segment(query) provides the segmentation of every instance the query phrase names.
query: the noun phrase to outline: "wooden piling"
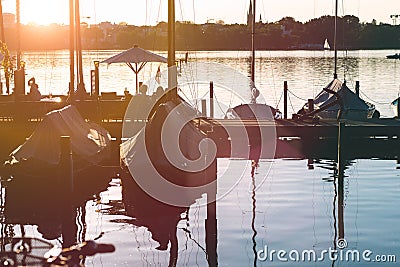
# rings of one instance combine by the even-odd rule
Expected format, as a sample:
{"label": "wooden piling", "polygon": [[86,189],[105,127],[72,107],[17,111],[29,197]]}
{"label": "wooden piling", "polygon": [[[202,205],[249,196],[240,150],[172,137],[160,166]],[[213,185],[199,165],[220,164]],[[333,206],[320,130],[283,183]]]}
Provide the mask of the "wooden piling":
{"label": "wooden piling", "polygon": [[213,81],[210,81],[210,118],[214,118],[214,90]]}
{"label": "wooden piling", "polygon": [[74,183],[73,164],[72,153],[70,143],[70,136],[61,136],[60,141],[60,149],[61,153],[60,158],[60,179],[62,179],[61,183],[66,186],[65,189],[68,193],[73,193],[74,189]]}
{"label": "wooden piling", "polygon": [[284,81],[284,119],[287,119],[288,107],[288,85],[287,81]]}
{"label": "wooden piling", "polygon": [[338,234],[339,232],[338,238],[340,239],[344,239],[344,234],[345,236],[344,229],[344,171],[343,166],[342,168],[338,174],[338,185],[337,183],[338,189],[337,191],[338,195]]}
{"label": "wooden piling", "polygon": [[61,136],[60,141],[60,147],[61,151],[59,167],[59,181],[60,193],[62,196],[62,200],[60,204],[61,209],[63,210],[62,215],[62,226],[63,248],[73,245],[77,242],[76,234],[77,230],[77,226],[75,220],[76,215],[76,211],[73,204],[74,181],[73,162],[72,153],[70,143],[70,136]]}
{"label": "wooden piling", "polygon": [[314,100],[312,99],[308,99],[308,112],[313,112],[314,110]]}
{"label": "wooden piling", "polygon": [[100,95],[99,88],[99,61],[94,61],[94,65],[95,69],[93,70],[91,70],[91,95],[94,99],[98,99],[99,95]]}
{"label": "wooden piling", "polygon": [[397,102],[397,113],[396,117],[399,118],[400,118],[400,97],[398,97]]}
{"label": "wooden piling", "polygon": [[337,170],[339,174],[340,172],[344,166],[345,162],[345,160],[343,156],[344,154],[344,150],[345,148],[343,144],[345,139],[345,134],[344,136],[345,128],[345,122],[339,122],[338,127],[338,137],[337,156],[338,154],[337,163]]}
{"label": "wooden piling", "polygon": [[207,110],[206,103],[207,105],[206,100],[207,99],[201,99],[201,107],[202,107],[201,111],[202,117],[207,117]]}
{"label": "wooden piling", "polygon": [[345,138],[344,133],[346,125],[346,123],[344,122],[339,122],[338,129],[338,148],[337,155],[338,153],[337,166],[337,171],[340,172],[343,167],[345,163],[345,159],[343,158],[344,150],[345,149],[343,144]]}
{"label": "wooden piling", "polygon": [[338,127],[338,152],[337,167],[338,191],[337,189],[338,197],[338,221],[339,239],[344,239],[344,188],[343,190],[344,184],[344,174],[345,162],[346,162],[344,154],[345,154],[345,147],[344,143],[345,139],[345,122],[339,122]]}
{"label": "wooden piling", "polygon": [[359,96],[360,88],[360,82],[358,81],[356,81],[355,90],[356,95]]}
{"label": "wooden piling", "polygon": [[214,182],[214,186],[208,190],[207,193],[207,217],[205,221],[205,225],[206,235],[205,237],[206,241],[206,251],[208,256],[207,260],[210,267],[218,266],[217,247],[217,221],[216,214],[217,212],[216,207],[217,185],[217,159],[214,159],[213,163],[209,166],[205,172],[206,178],[209,184]]}

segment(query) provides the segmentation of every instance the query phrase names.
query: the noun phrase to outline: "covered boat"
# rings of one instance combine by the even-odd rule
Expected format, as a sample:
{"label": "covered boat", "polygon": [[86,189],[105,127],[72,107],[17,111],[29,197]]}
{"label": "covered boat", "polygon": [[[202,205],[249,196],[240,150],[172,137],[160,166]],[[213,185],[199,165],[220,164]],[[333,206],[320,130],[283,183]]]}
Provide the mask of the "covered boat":
{"label": "covered boat", "polygon": [[308,103],[304,105],[302,109],[298,113],[300,116],[309,114],[316,115],[324,119],[339,119],[364,120],[380,115],[375,109],[374,105],[365,101],[347,87],[346,82],[342,82],[337,79],[335,79],[327,85],[313,100],[314,110],[310,107]]}
{"label": "covered boat", "polygon": [[391,107],[395,116],[395,117],[399,117],[399,111],[398,113],[399,107],[398,108],[399,102],[399,97],[397,98],[391,102]]}
{"label": "covered boat", "polygon": [[228,110],[226,117],[228,118],[237,119],[239,118],[243,120],[262,120],[281,119],[282,115],[280,111],[266,104],[258,103],[252,103],[248,104],[242,104]]}
{"label": "covered boat", "polygon": [[74,169],[77,174],[83,171],[87,172],[94,169],[103,160],[109,156],[111,140],[111,137],[107,130],[94,123],[85,121],[81,116],[76,107],[71,104],[61,109],[52,111],[46,114],[42,121],[38,124],[35,130],[27,140],[10,154],[10,158],[2,168],[2,172],[12,175],[20,173],[35,176],[54,176],[59,164],[61,160],[61,147],[60,140],[61,136],[70,136],[70,144],[74,162]]}
{"label": "covered boat", "polygon": [[395,54],[389,55],[386,56],[387,59],[400,59],[400,54],[398,53]]}
{"label": "covered boat", "polygon": [[207,136],[197,128],[193,119],[199,116],[198,112],[178,96],[170,98],[168,91],[159,101],[145,126],[141,131],[121,144],[120,149],[121,162],[124,171],[121,179],[133,179],[138,186],[149,195],[158,200],[173,206],[188,207],[193,203],[193,199],[202,195],[205,191],[204,185],[208,182],[205,178],[205,171],[211,164],[215,157],[206,151],[207,147],[203,145],[208,143],[202,141]]}

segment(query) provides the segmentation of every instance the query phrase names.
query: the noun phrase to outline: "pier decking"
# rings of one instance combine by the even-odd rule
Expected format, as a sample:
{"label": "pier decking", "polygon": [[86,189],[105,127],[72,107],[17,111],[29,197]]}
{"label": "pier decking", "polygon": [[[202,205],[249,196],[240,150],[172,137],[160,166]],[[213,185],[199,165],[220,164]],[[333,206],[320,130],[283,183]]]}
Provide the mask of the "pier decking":
{"label": "pier decking", "polygon": [[[297,151],[297,156],[322,152],[325,148],[334,148],[336,154],[339,125],[338,120],[301,121],[289,119],[272,121],[236,120],[224,119],[220,120],[216,119],[199,119],[197,122],[198,126],[202,131],[207,132],[207,136],[213,140],[217,145],[217,157],[231,157],[231,134],[235,135],[235,143],[248,142],[250,147],[260,145],[261,135],[268,136],[273,136],[277,139],[276,157],[284,157],[285,153],[289,155],[293,155],[293,151],[289,152],[284,150],[291,146]],[[367,155],[376,152],[396,153],[400,145],[400,120],[394,119],[373,119],[366,121],[342,121],[342,130],[344,134],[342,142],[346,142],[350,150],[358,154],[362,152]],[[243,132],[244,127],[248,135],[235,134],[239,131]],[[245,158],[249,155],[245,151],[244,154],[235,156]],[[259,151],[261,155],[268,155],[268,151]],[[264,149],[270,149],[270,146],[265,146]],[[368,149],[374,150],[369,152]]]}
{"label": "pier decking", "polygon": [[[192,122],[217,144],[217,157],[231,157],[232,134],[235,135],[235,142],[248,142],[251,147],[260,142],[261,135],[267,134],[269,136],[277,139],[276,156],[281,157],[292,155],[304,155],[306,150],[311,153],[319,153],[327,146],[333,147],[337,146],[338,126],[338,120],[303,120],[284,119],[269,121],[199,118]],[[60,102],[16,101],[0,101],[0,137],[3,153],[8,153],[27,138],[33,131],[37,124],[46,113],[52,110],[61,108],[66,105],[65,101]],[[128,127],[137,130],[142,127],[147,119],[148,110],[139,107],[140,112],[132,118],[125,118],[125,112],[131,100],[131,106],[143,106],[143,96],[134,96],[127,100],[122,96],[112,99],[107,99],[76,101],[75,104],[83,117],[88,120],[95,121],[108,130],[115,141],[113,145],[117,148],[121,141],[124,121]],[[387,152],[397,151],[400,146],[400,120],[393,118],[385,119],[370,119],[366,121],[352,121],[344,120],[344,136],[353,148],[357,145],[367,153],[367,146]],[[248,154],[236,154],[235,157],[247,158]],[[119,155],[115,154],[114,163],[119,161]],[[297,152],[287,150],[288,146],[294,148]],[[150,96],[146,99],[150,102]]]}

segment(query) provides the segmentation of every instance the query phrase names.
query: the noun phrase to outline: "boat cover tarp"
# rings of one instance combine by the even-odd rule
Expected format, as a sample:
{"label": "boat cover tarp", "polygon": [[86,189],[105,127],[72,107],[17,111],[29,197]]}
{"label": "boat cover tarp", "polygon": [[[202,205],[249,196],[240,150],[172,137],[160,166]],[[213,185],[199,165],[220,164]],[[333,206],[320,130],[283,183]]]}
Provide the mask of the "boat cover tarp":
{"label": "boat cover tarp", "polygon": [[76,107],[70,105],[60,109],[49,112],[37,126],[35,130],[29,138],[20,146],[12,152],[10,156],[14,157],[18,161],[32,159],[39,160],[51,164],[58,164],[60,160],[61,149],[60,148],[60,136],[70,136],[72,152],[88,162],[95,163],[101,159],[100,152],[104,151],[110,144],[111,140],[110,134],[103,128],[94,123],[86,122],[81,116]]}
{"label": "boat cover tarp", "polygon": [[[342,83],[339,79],[335,79],[325,87],[326,88],[338,93],[342,98],[343,102],[344,110],[351,110],[364,111],[369,112],[370,106],[363,100],[347,87],[346,83]],[[314,104],[320,108],[321,108],[335,101],[336,97],[331,93],[323,90],[314,98]],[[328,111],[332,111],[339,110],[339,103],[326,109]]]}
{"label": "boat cover tarp", "polygon": [[237,106],[232,109],[235,115],[236,115],[242,119],[248,119],[269,120],[273,120],[276,114],[277,114],[277,110],[274,108],[268,105],[259,103],[252,103],[250,104],[242,104],[238,106]]}
{"label": "boat cover tarp", "polygon": [[[196,111],[185,103],[176,100],[172,101],[168,101],[160,105],[145,127],[138,133],[120,145],[120,154],[122,164],[129,169],[130,174],[144,191],[148,194],[159,200],[178,206],[186,206],[193,203],[193,197],[197,197],[204,193],[201,186],[205,183],[204,176],[204,172],[200,171],[191,171],[200,166],[203,171],[208,164],[203,157],[208,156],[212,156],[200,152],[201,142],[205,137],[203,133],[197,129],[191,120],[195,115]],[[155,196],[153,191],[158,189],[167,193],[163,196]],[[195,191],[187,191],[186,188],[191,188]]]}

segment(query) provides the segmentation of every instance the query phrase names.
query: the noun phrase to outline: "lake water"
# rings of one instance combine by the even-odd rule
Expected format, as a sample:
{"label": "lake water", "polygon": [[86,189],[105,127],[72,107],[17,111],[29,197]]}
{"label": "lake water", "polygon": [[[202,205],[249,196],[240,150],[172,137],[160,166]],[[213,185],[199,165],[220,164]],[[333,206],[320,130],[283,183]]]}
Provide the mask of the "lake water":
{"label": "lake water", "polygon": [[[218,197],[215,221],[207,217],[206,196],[192,198],[193,204],[188,209],[167,207],[153,201],[138,191],[132,183],[115,178],[111,182],[101,181],[99,187],[89,190],[92,185],[84,185],[88,192],[78,202],[76,236],[79,241],[95,239],[99,242],[115,244],[116,250],[113,254],[99,254],[85,259],[85,266],[166,266],[176,257],[176,266],[208,266],[207,260],[218,262],[218,266],[286,266],[290,264],[297,266],[396,266],[400,259],[400,233],[397,226],[400,219],[399,201],[400,185],[400,168],[394,152],[389,157],[378,155],[367,159],[363,156],[349,160],[343,173],[335,174],[335,162],[322,156],[314,159],[293,158],[261,160],[254,176],[251,176],[251,162],[237,159],[218,159],[218,174]],[[293,110],[300,109],[306,99],[316,95],[333,77],[333,53],[321,51],[262,51],[257,53],[256,85],[260,90],[266,102],[283,110],[281,98],[283,81],[288,81],[290,91],[300,98],[290,95]],[[395,51],[349,51],[346,58],[339,52],[338,76],[343,80],[344,74],[351,89],[359,79],[363,98],[375,104],[384,117],[393,117],[389,103],[398,96],[400,82],[399,61],[384,58]],[[4,197],[5,188],[2,192],[2,245],[9,236],[22,234],[18,223],[23,223],[26,236],[49,239],[53,243],[60,244],[59,207],[51,199],[57,197],[57,190],[43,189],[33,191],[25,186],[24,193]],[[248,71],[247,52],[198,52],[190,54],[197,59],[190,68],[182,68],[181,82],[193,80],[198,82],[196,86],[185,86],[207,92],[207,83],[212,80],[217,84],[216,95],[224,105],[230,106],[233,92],[248,97]],[[42,93],[66,93],[68,85],[68,51],[43,53],[33,52],[25,53],[24,59],[27,63],[27,76],[35,76]],[[125,88],[133,92],[135,80],[132,71],[125,65],[111,65],[100,67],[100,87],[102,92],[115,91],[122,95]],[[85,54],[85,65],[89,67],[93,60],[102,60],[120,51],[98,51]],[[141,80],[146,81],[155,74],[159,64],[149,64],[140,76]],[[358,253],[360,260],[351,258]],[[13,193],[11,183],[7,189]],[[203,92],[197,93],[194,98],[198,98]],[[191,78],[184,78],[189,71]]]}

